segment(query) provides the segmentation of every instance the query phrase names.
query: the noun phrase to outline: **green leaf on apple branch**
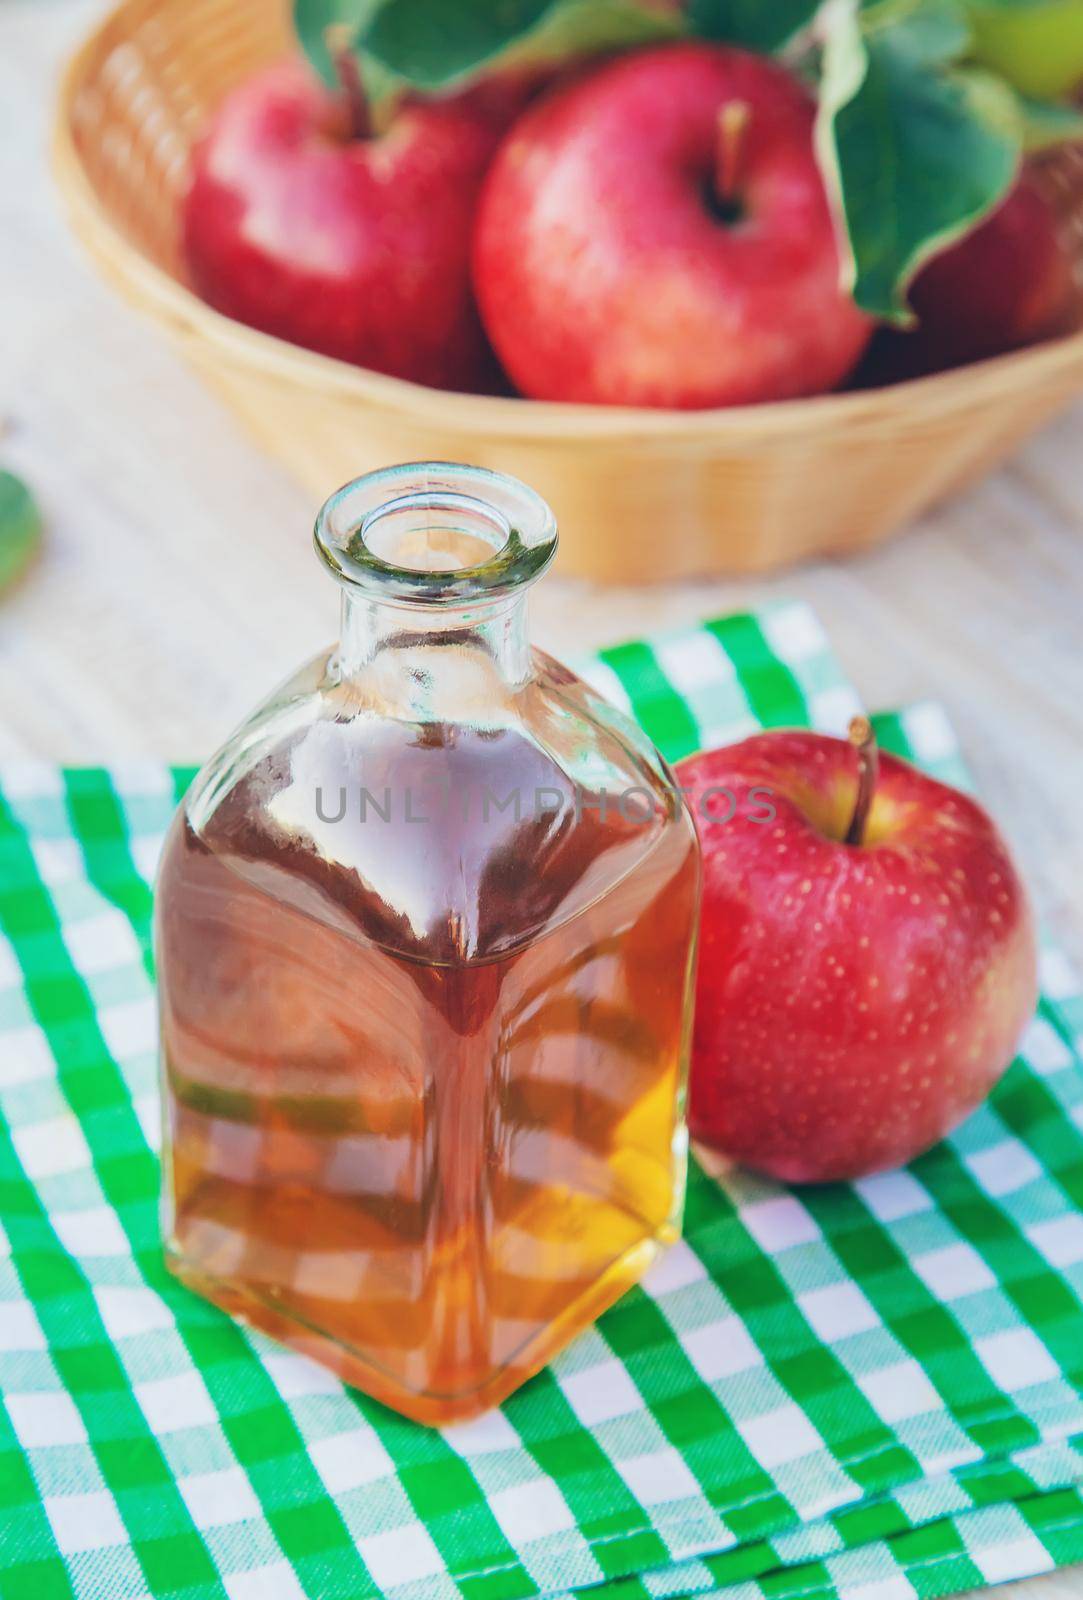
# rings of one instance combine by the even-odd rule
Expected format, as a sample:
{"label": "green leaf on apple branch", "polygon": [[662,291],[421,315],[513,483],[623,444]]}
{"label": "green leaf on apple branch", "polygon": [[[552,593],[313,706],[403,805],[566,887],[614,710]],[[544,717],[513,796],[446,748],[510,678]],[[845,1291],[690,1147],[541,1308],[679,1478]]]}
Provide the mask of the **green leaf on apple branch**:
{"label": "green leaf on apple branch", "polygon": [[731,43],[763,53],[776,53],[811,25],[823,0],[689,0],[686,13],[692,32],[701,37]]}
{"label": "green leaf on apple branch", "polygon": [[918,0],[917,4],[886,6],[866,17],[865,24],[867,35],[874,36],[881,28],[889,32],[894,47],[905,51],[929,67],[935,67],[958,61],[966,54],[971,43],[971,31],[964,8],[953,0]]}
{"label": "green leaf on apple branch", "polygon": [[1041,151],[1063,143],[1083,141],[1083,111],[1070,104],[1030,99],[1024,96],[1018,96],[1018,106],[1021,123],[1024,149],[1029,152]]}
{"label": "green leaf on apple branch", "polygon": [[497,56],[537,25],[555,0],[387,0],[358,32],[361,47],[389,70],[419,88],[438,89],[468,74]]}
{"label": "green leaf on apple branch", "polygon": [[41,518],[30,492],[22,482],[11,473],[0,471],[0,591],[4,590],[20,575],[37,550],[41,535]]}
{"label": "green leaf on apple branch", "polygon": [[295,33],[308,59],[327,85],[334,88],[339,81],[332,52],[332,41],[338,33],[344,41],[352,42],[381,4],[383,0],[293,0],[293,22]]}
{"label": "green leaf on apple branch", "polygon": [[684,30],[679,10],[668,0],[384,0],[357,36],[362,50],[383,68],[420,89],[434,92],[465,81],[499,61],[517,62],[564,59],[569,56],[669,38]]}
{"label": "green leaf on apple branch", "polygon": [[843,278],[858,305],[873,315],[904,325],[913,320],[904,293],[922,263],[971,229],[1008,192],[1019,167],[1022,129],[1012,92],[996,79],[927,61],[928,41],[918,44],[902,25],[861,33],[855,7],[835,12],[825,42],[816,135],[820,164],[843,226]]}
{"label": "green leaf on apple branch", "polygon": [[678,37],[687,32],[685,21],[678,6],[667,0],[557,0],[537,26],[506,52],[503,61],[514,66],[561,62],[575,57],[660,42]]}

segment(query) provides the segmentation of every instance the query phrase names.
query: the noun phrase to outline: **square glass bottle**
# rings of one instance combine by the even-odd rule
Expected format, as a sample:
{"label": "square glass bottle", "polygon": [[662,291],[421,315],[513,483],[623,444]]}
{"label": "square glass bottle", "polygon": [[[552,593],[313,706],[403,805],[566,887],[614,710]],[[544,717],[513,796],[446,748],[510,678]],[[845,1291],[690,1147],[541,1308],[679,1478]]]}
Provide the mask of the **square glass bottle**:
{"label": "square glass bottle", "polygon": [[684,1112],[700,865],[694,828],[665,765],[642,731],[574,674],[528,645],[524,595],[552,558],[557,536],[550,509],[520,482],[479,469],[434,463],[391,468],[346,485],[317,520],[316,548],[342,587],[342,640],[280,688],[203,768],[172,826],[160,870],[156,920],[166,1127],[166,1257],[184,1282],[409,1416],[435,1424],[473,1415],[502,1400],[637,1279],[679,1228],[686,1155]]}

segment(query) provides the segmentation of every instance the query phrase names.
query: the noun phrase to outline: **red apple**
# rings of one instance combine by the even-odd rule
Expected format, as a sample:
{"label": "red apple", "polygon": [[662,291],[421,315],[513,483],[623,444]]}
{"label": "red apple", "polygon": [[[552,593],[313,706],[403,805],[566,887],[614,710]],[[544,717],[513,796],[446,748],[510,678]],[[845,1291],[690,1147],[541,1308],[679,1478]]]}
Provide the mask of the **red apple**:
{"label": "red apple", "polygon": [[877,340],[876,369],[882,381],[918,375],[980,359],[1028,344],[1059,330],[1067,316],[1073,292],[1072,268],[1054,211],[1032,175],[1025,171],[1005,200],[978,228],[929,262],[918,274],[907,296],[919,322],[915,330],[885,333]]}
{"label": "red apple", "polygon": [[783,67],[738,49],[684,42],[619,57],[553,90],[529,109],[508,134],[485,183],[475,235],[474,280],[486,328],[514,383],[528,396],[541,399],[689,408],[779,399],[829,389],[850,371],[868,339],[871,324],[839,288],[839,260],[830,210],[811,144],[814,108],[804,88]]}
{"label": "red apple", "polygon": [[345,97],[329,92],[300,61],[273,66],[244,83],[225,100],[195,151],[183,219],[185,253],[194,287],[213,307],[244,323],[325,354],[437,387],[488,387],[493,365],[474,307],[469,274],[470,238],[477,195],[501,128],[485,101],[406,103],[385,133],[368,135],[350,130]]}
{"label": "red apple", "polygon": [[1027,898],[1007,849],[991,820],[974,801],[888,754],[875,761],[875,749],[805,731],[778,731],[688,759],[677,769],[696,816],[704,855],[704,887],[690,1113],[692,1133],[740,1162],[791,1183],[850,1179],[905,1162],[937,1141],[987,1094],[1009,1062],[1036,1000],[1036,945]]}

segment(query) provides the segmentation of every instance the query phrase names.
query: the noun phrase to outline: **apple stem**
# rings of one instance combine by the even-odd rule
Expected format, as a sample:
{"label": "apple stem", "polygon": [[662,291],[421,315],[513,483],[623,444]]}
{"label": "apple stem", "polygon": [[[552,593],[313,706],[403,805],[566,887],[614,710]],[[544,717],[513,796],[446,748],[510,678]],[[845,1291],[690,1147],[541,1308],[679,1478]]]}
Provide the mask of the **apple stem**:
{"label": "apple stem", "polygon": [[750,118],[751,109],[747,101],[736,99],[725,103],[718,112],[715,175],[715,196],[724,208],[734,208],[738,203],[738,192],[744,173],[745,137]]}
{"label": "apple stem", "polygon": [[858,767],[858,786],[853,812],[844,841],[847,845],[860,846],[863,842],[868,817],[874,795],[879,769],[879,752],[872,724],[866,716],[860,715],[852,718],[848,730],[848,736],[857,753]]}
{"label": "apple stem", "polygon": [[347,37],[329,40],[336,71],[342,88],[347,114],[349,136],[353,140],[364,140],[372,135],[372,126],[368,100],[362,81],[356,58]]}

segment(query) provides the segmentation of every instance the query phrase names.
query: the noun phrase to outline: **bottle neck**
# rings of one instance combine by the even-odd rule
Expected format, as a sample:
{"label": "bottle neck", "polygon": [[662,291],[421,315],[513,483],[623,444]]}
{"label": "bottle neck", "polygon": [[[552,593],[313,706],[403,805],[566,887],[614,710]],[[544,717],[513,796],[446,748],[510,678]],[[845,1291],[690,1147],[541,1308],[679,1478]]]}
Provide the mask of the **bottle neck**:
{"label": "bottle neck", "polygon": [[531,678],[532,658],[527,636],[525,598],[530,585],[546,569],[556,550],[556,526],[550,509],[531,489],[506,475],[452,462],[411,463],[362,476],[335,493],[320,512],[315,529],[316,550],[343,588],[341,643],[335,671],[384,714],[401,719],[483,723],[486,703],[505,701]]}
{"label": "bottle neck", "polygon": [[373,684],[391,714],[413,719],[454,718],[457,705],[480,696],[502,695],[520,689],[532,675],[525,591],[475,605],[440,605],[425,609],[371,598],[355,591],[343,591],[339,663],[341,676]]}

